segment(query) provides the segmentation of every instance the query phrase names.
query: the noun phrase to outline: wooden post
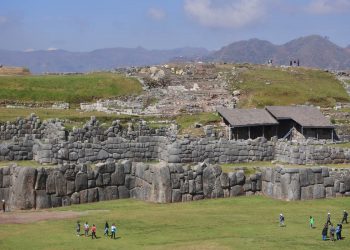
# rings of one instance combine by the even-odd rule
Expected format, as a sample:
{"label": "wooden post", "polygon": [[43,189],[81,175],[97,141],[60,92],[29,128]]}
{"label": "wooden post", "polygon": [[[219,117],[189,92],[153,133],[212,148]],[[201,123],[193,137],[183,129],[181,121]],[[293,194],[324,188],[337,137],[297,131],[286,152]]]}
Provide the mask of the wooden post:
{"label": "wooden post", "polygon": [[304,137],[304,130],[302,126],[301,128],[301,132]]}
{"label": "wooden post", "polygon": [[263,126],[263,137],[265,137],[265,126]]}
{"label": "wooden post", "polygon": [[316,131],[317,141],[319,138],[318,129],[316,127]]}
{"label": "wooden post", "polygon": [[251,138],[250,131],[250,127],[248,127],[248,134],[249,140]]}
{"label": "wooden post", "polygon": [[332,143],[333,141],[334,143],[334,129],[332,127],[331,132]]}
{"label": "wooden post", "polygon": [[232,133],[231,125],[229,125],[229,139],[230,141],[232,137],[231,133]]}

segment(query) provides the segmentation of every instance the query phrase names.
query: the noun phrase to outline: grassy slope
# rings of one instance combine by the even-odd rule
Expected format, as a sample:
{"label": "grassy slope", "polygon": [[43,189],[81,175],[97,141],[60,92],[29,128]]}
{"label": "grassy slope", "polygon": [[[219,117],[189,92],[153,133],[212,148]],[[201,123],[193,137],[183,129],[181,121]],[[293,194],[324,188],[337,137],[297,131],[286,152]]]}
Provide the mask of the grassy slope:
{"label": "grassy slope", "polygon": [[[255,196],[226,199],[208,200],[189,203],[167,204],[154,204],[131,200],[123,200],[90,204],[61,208],[57,210],[91,211],[78,219],[82,222],[86,221],[97,224],[97,236],[102,237],[97,240],[93,240],[75,236],[75,225],[76,219],[70,219],[55,221],[48,221],[20,225],[14,224],[0,226],[0,249],[129,249],[270,249],[350,249],[349,224],[343,227],[344,240],[335,242],[325,242],[321,240],[322,223],[325,221],[327,212],[331,211],[333,223],[341,220],[342,210],[350,207],[350,199],[345,198],[299,202],[285,202]],[[116,223],[119,229],[118,240],[103,239],[103,227],[105,220]],[[286,227],[282,228],[278,226],[278,216],[282,211],[286,218]],[[315,217],[316,229],[310,229],[308,225],[308,218],[311,214]]]}
{"label": "grassy slope", "polygon": [[[296,68],[288,69],[284,71],[279,68],[271,68],[260,66],[255,66],[240,74],[240,80],[244,81],[241,83],[236,83],[238,88],[243,90],[243,97],[240,103],[240,107],[263,107],[267,105],[281,105],[302,104],[309,103],[326,107],[332,107],[338,101],[342,102],[350,100],[343,86],[331,74],[319,70],[315,70],[300,68]],[[268,81],[269,85],[266,84]]]}
{"label": "grassy slope", "polygon": [[101,73],[93,73],[95,74],[84,75],[62,76],[0,76],[0,100],[7,100],[29,102],[44,102],[63,101],[75,104],[91,101],[100,98],[107,98],[115,96],[137,94],[141,92],[142,88],[140,84],[136,79],[126,78],[123,76],[115,74]]}

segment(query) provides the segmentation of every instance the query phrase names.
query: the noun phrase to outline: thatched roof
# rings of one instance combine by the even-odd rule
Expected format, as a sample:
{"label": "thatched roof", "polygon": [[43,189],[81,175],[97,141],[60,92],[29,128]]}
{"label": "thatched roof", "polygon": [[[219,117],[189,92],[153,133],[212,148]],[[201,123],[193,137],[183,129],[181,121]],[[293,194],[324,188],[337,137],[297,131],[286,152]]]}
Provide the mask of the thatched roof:
{"label": "thatched roof", "polygon": [[218,106],[217,111],[223,118],[229,122],[231,126],[236,127],[261,126],[264,125],[278,125],[278,122],[264,109],[230,109],[223,107],[219,107]]}
{"label": "thatched roof", "polygon": [[268,111],[278,120],[291,119],[300,125],[306,128],[334,128],[329,119],[324,116],[320,111],[320,110],[314,107],[306,106],[267,106],[266,109]]}

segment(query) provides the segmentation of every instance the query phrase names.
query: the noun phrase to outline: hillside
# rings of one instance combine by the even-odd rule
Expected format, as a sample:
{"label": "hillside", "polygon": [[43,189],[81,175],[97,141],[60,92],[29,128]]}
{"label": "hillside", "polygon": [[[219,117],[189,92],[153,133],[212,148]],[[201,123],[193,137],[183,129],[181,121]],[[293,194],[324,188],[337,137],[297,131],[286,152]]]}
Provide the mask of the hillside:
{"label": "hillside", "polygon": [[235,67],[234,78],[230,81],[232,89],[240,91],[240,99],[238,103],[239,107],[262,107],[270,105],[282,105],[305,104],[311,104],[323,107],[333,107],[336,102],[349,102],[350,99],[341,83],[331,74],[320,70],[316,70],[301,68],[293,68],[285,69],[281,68],[255,65],[239,65]]}
{"label": "hillside", "polygon": [[302,66],[327,69],[350,69],[350,55],[349,48],[342,48],[333,43],[326,38],[315,35],[303,37],[291,41],[282,45],[275,45],[267,41],[255,39],[244,41],[236,42],[222,48],[206,57],[206,61],[216,61],[238,63],[242,63],[247,62],[249,63],[264,64],[271,58],[275,64],[282,65],[289,65],[290,60],[295,60],[299,59]]}
{"label": "hillside", "polygon": [[142,92],[141,84],[135,79],[125,77],[117,74],[95,73],[96,74],[57,76],[0,76],[0,103],[7,103],[22,102],[35,103],[46,102],[51,103],[56,101],[67,102],[73,104],[78,104],[81,102],[90,102],[102,98],[109,98],[118,96],[138,94]]}
{"label": "hillside", "polygon": [[28,67],[33,73],[54,72],[85,72],[103,70],[108,70],[119,67],[136,66],[151,65],[165,63],[174,58],[180,57],[187,58],[199,58],[209,53],[206,49],[196,48],[182,48],[170,50],[149,50],[139,47],[137,48],[110,48],[97,50],[90,52],[71,52],[63,50],[43,51],[45,50],[28,52],[14,51],[0,50],[0,64]]}

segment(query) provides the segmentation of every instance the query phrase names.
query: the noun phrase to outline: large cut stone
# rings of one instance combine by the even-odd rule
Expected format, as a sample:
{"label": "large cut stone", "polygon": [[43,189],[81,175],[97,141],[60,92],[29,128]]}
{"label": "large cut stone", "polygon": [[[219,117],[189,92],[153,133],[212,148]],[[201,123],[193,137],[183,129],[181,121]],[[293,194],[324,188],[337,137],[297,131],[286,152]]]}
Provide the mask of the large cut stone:
{"label": "large cut stone", "polygon": [[34,190],[37,171],[33,168],[16,167],[12,176],[13,180],[12,183],[12,187],[10,196],[11,200],[10,204],[12,208],[19,209],[30,209],[35,207],[35,190]]}
{"label": "large cut stone", "polygon": [[84,190],[88,188],[88,178],[87,173],[82,172],[78,172],[80,173],[77,173],[75,183],[75,191],[78,192],[82,190]]}
{"label": "large cut stone", "polygon": [[313,195],[313,199],[318,199],[325,198],[325,187],[321,184],[315,184],[314,186]]}
{"label": "large cut stone", "polygon": [[51,207],[51,197],[46,192],[46,190],[36,190],[36,209],[52,208]]}
{"label": "large cut stone", "polygon": [[170,178],[170,171],[168,167],[164,164],[160,164],[160,165],[154,167],[153,169],[154,173],[151,176],[152,181],[151,190],[151,200],[155,202],[163,203],[167,203],[171,202],[172,198],[172,190]]}
{"label": "large cut stone", "polygon": [[47,174],[44,168],[42,168],[38,170],[36,181],[35,188],[37,190],[46,190],[46,186]]}

